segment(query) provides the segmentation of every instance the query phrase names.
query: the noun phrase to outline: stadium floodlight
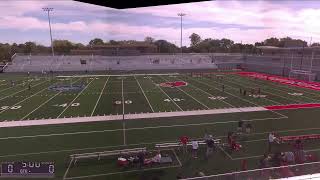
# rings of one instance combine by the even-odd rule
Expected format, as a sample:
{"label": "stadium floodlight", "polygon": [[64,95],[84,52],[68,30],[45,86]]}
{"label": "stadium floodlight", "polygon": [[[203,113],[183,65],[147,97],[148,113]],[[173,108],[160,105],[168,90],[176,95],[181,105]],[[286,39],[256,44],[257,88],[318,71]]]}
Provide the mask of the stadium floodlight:
{"label": "stadium floodlight", "polygon": [[186,15],[185,13],[178,13],[178,17],[179,15],[181,19],[181,24],[180,22],[181,26],[181,32],[180,43],[181,55],[182,57],[182,17]]}
{"label": "stadium floodlight", "polygon": [[53,11],[53,8],[42,8],[44,12],[45,11],[46,11],[48,15],[48,19],[50,32],[51,46],[52,52],[52,56],[54,56],[54,50],[52,36],[51,26],[50,17],[50,11]]}

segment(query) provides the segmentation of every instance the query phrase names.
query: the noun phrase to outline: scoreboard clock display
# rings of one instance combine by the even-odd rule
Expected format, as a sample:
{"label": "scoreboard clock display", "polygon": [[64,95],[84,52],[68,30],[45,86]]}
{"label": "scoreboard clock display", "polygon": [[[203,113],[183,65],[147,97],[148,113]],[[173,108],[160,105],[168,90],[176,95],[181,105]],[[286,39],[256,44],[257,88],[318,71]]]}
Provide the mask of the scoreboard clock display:
{"label": "scoreboard clock display", "polygon": [[40,162],[24,161],[21,161],[17,162],[2,162],[1,165],[1,175],[0,177],[9,177],[7,178],[14,177],[20,177],[41,178],[53,178],[55,173],[55,169],[54,162]]}

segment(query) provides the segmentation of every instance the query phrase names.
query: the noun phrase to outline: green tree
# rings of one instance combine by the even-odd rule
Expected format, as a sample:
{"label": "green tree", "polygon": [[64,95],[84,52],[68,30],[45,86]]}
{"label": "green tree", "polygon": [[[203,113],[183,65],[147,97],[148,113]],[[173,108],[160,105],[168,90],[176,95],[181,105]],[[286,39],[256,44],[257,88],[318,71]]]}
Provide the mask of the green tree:
{"label": "green tree", "polygon": [[155,39],[151,37],[147,36],[146,38],[145,36],[144,42],[152,44],[150,43],[152,43],[156,40]]}
{"label": "green tree", "polygon": [[280,43],[279,39],[275,38],[276,37],[272,37],[267,39],[264,41],[264,44],[267,46],[274,46],[278,47],[279,45],[279,41]]}
{"label": "green tree", "polygon": [[54,40],[53,43],[55,51],[58,54],[69,54],[71,49],[73,49],[74,45],[73,47],[73,43],[67,40]]}
{"label": "green tree", "polygon": [[29,42],[29,41],[25,43],[25,46],[24,53],[32,53],[36,52],[36,45],[37,47],[36,43],[32,42]]}
{"label": "green tree", "polygon": [[191,42],[191,46],[194,46],[200,43],[201,42],[201,38],[198,34],[194,33],[192,33],[189,37]]}
{"label": "green tree", "polygon": [[175,45],[165,40],[158,40],[153,43],[157,46],[158,49],[158,52],[163,53],[173,53],[178,52],[178,47]]}
{"label": "green tree", "polygon": [[97,38],[90,40],[89,45],[90,46],[103,45],[104,45],[104,44],[103,40],[99,38]]}

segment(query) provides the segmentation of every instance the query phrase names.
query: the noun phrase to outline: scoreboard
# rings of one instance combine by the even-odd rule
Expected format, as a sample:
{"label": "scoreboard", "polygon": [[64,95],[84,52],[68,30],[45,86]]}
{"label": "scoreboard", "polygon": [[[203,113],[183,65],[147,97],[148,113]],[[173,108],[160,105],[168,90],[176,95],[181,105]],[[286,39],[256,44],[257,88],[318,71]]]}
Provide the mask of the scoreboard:
{"label": "scoreboard", "polygon": [[26,177],[33,178],[54,178],[55,174],[55,167],[54,162],[42,162],[22,161],[14,161],[10,162],[2,162],[1,165],[1,174],[0,178],[5,178],[3,177],[9,178],[13,177],[16,178],[23,177],[28,178]]}

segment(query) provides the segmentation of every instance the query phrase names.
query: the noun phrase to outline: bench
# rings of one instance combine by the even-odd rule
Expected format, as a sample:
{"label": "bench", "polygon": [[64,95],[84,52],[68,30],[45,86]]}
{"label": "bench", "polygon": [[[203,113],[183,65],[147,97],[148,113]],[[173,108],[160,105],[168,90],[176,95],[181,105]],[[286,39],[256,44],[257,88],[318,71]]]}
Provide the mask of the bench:
{"label": "bench", "polygon": [[[155,147],[159,149],[168,148],[178,148],[182,146],[183,145],[179,142],[174,142],[170,143],[160,143],[155,145]],[[206,145],[206,144],[205,140],[199,140],[197,141],[200,147],[200,145],[205,145]],[[215,144],[221,144],[221,139],[214,139]],[[188,146],[192,146],[192,142],[188,142],[187,145]]]}
{"label": "bench", "polygon": [[126,149],[116,150],[108,151],[96,152],[90,153],[74,154],[70,155],[70,158],[74,160],[74,166],[78,160],[83,159],[98,158],[96,159],[100,160],[102,156],[103,157],[118,155],[129,154],[136,154],[140,152],[146,152],[146,147],[142,147],[144,148],[138,148]]}

